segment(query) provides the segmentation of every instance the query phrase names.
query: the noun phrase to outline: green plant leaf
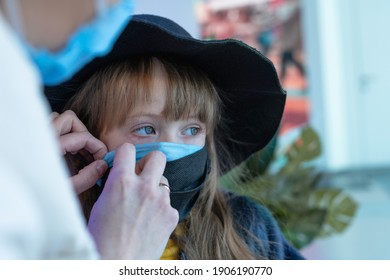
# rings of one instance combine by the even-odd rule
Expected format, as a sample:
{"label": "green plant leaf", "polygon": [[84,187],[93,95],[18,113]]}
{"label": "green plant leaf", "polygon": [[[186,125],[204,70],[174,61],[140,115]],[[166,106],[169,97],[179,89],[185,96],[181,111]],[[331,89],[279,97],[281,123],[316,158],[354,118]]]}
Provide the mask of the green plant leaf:
{"label": "green plant leaf", "polygon": [[276,135],[266,147],[257,152],[250,156],[247,160],[233,168],[227,173],[223,175],[220,179],[221,184],[230,190],[234,190],[238,186],[236,185],[244,184],[265,173],[267,169],[273,158],[275,152],[277,140]]}
{"label": "green plant leaf", "polygon": [[284,153],[284,156],[287,160],[287,162],[280,172],[281,173],[292,173],[301,166],[302,163],[310,161],[314,159],[320,155],[322,151],[321,145],[319,137],[315,131],[311,127],[307,126],[302,128],[300,136],[292,143],[287,147]]}
{"label": "green plant leaf", "polygon": [[324,224],[320,233],[320,237],[326,237],[336,233],[341,233],[349,226],[352,221],[357,209],[357,204],[346,192],[339,189],[327,188],[322,188],[316,190],[310,194],[309,202],[309,206],[314,208],[326,210],[326,218]]}
{"label": "green plant leaf", "polygon": [[[299,250],[317,238],[325,237],[342,232],[350,225],[357,209],[357,203],[345,192],[335,186],[319,187],[324,174],[307,163],[321,154],[321,145],[319,137],[313,129],[309,126],[301,129],[297,138],[284,148],[282,153],[276,151],[276,138],[267,147],[255,154],[246,161],[236,167],[220,178],[221,184],[229,191],[249,197],[270,209],[278,222],[287,239],[291,241]],[[277,171],[269,169],[272,165],[277,166]]]}
{"label": "green plant leaf", "polygon": [[300,249],[306,246],[316,239],[321,231],[324,222],[326,218],[326,210],[313,209],[309,209],[301,212],[299,216],[295,215],[289,219],[285,225],[281,227],[286,237],[296,248]]}
{"label": "green plant leaf", "polygon": [[239,165],[230,170],[230,171],[219,178],[219,181],[222,186],[227,189],[234,192],[238,192],[241,187],[240,185],[244,182],[243,178],[248,177],[249,179],[249,174],[245,164],[243,163]]}
{"label": "green plant leaf", "polygon": [[245,165],[248,170],[251,177],[256,177],[266,172],[274,156],[277,144],[277,140],[276,135],[267,145],[266,147],[259,151],[254,154],[245,161]]}

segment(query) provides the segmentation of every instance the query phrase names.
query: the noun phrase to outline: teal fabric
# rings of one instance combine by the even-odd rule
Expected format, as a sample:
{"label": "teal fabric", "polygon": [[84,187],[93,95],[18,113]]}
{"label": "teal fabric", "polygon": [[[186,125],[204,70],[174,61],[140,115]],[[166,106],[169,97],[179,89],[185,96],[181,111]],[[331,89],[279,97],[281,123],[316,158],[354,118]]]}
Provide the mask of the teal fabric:
{"label": "teal fabric", "polygon": [[[192,145],[186,144],[167,142],[151,142],[147,143],[135,145],[136,151],[136,161],[138,161],[149,153],[153,151],[159,151],[163,153],[166,157],[167,162],[174,161],[185,157],[195,153],[201,150],[203,146]],[[115,150],[107,153],[104,158],[109,168],[113,167],[113,162],[115,155]]]}
{"label": "teal fabric", "polygon": [[[64,48],[57,52],[53,53],[45,49],[37,49],[28,44],[26,40],[21,40],[27,51],[39,69],[42,79],[45,85],[52,86],[56,85],[69,79],[87,64],[94,59],[105,55],[110,51],[116,40],[130,20],[133,9],[133,0],[122,0],[111,7],[104,9],[100,9],[97,17],[89,23],[81,27],[72,35]],[[103,1],[95,0],[98,4]]]}

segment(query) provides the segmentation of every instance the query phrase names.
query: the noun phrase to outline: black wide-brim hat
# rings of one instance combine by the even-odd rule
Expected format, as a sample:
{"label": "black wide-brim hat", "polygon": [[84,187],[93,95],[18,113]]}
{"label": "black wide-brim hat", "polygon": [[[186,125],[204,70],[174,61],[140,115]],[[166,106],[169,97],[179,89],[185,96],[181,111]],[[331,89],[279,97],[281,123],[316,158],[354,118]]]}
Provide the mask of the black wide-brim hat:
{"label": "black wide-brim hat", "polygon": [[187,61],[206,73],[219,90],[219,94],[223,104],[223,119],[228,120],[226,124],[228,130],[222,133],[218,128],[215,135],[219,140],[224,142],[230,155],[229,161],[235,164],[239,163],[253,153],[265,147],[278,130],[283,113],[286,96],[281,86],[273,63],[258,51],[242,42],[234,39],[216,40],[201,40],[193,38],[190,34],[177,24],[169,19],[153,15],[133,15],[131,20],[117,40],[110,53],[102,57],[96,58],[89,63],[69,80],[57,86],[45,87],[45,92],[53,111],[61,112],[65,104],[96,71],[114,62],[126,59],[135,55],[171,55]]}

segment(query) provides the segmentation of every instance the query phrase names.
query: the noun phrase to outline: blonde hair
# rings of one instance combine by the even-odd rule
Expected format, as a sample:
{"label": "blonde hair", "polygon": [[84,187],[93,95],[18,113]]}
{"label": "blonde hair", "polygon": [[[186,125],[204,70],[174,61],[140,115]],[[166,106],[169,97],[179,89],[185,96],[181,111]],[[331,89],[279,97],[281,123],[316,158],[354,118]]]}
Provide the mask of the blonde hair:
{"label": "blonde hair", "polygon": [[[238,231],[243,229],[234,221],[225,193],[218,187],[219,167],[216,148],[214,141],[214,132],[220,117],[220,102],[217,91],[206,75],[178,59],[159,57],[136,57],[126,61],[113,64],[93,75],[71,101],[68,108],[76,113],[94,136],[100,138],[101,134],[114,127],[123,125],[132,109],[140,102],[149,102],[151,98],[151,85],[155,67],[161,67],[167,79],[167,100],[163,115],[170,120],[174,120],[195,117],[206,124],[206,141],[211,162],[211,170],[206,180],[206,184],[189,216],[181,223],[181,227],[185,229],[183,234],[172,236],[189,259],[250,259],[263,258],[255,255],[248,247],[245,241]],[[79,196],[81,201],[85,215],[89,217],[90,211],[101,190],[95,187]]]}

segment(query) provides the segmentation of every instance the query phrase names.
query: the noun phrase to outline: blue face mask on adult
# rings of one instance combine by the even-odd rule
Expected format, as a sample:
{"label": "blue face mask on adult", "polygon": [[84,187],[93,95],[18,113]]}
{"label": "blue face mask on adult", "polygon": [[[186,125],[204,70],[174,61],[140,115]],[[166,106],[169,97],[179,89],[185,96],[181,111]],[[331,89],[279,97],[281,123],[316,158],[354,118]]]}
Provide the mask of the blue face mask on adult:
{"label": "blue face mask on adult", "polygon": [[23,44],[38,68],[44,84],[50,86],[59,84],[69,79],[89,62],[95,58],[107,54],[112,48],[117,38],[130,20],[133,9],[133,0],[122,0],[110,7],[106,7],[106,0],[95,0],[97,15],[93,21],[78,28],[68,40],[64,48],[54,53],[44,49],[36,49],[24,40],[23,23],[20,17],[20,13],[17,0],[6,0],[5,5],[12,24],[19,34]]}

